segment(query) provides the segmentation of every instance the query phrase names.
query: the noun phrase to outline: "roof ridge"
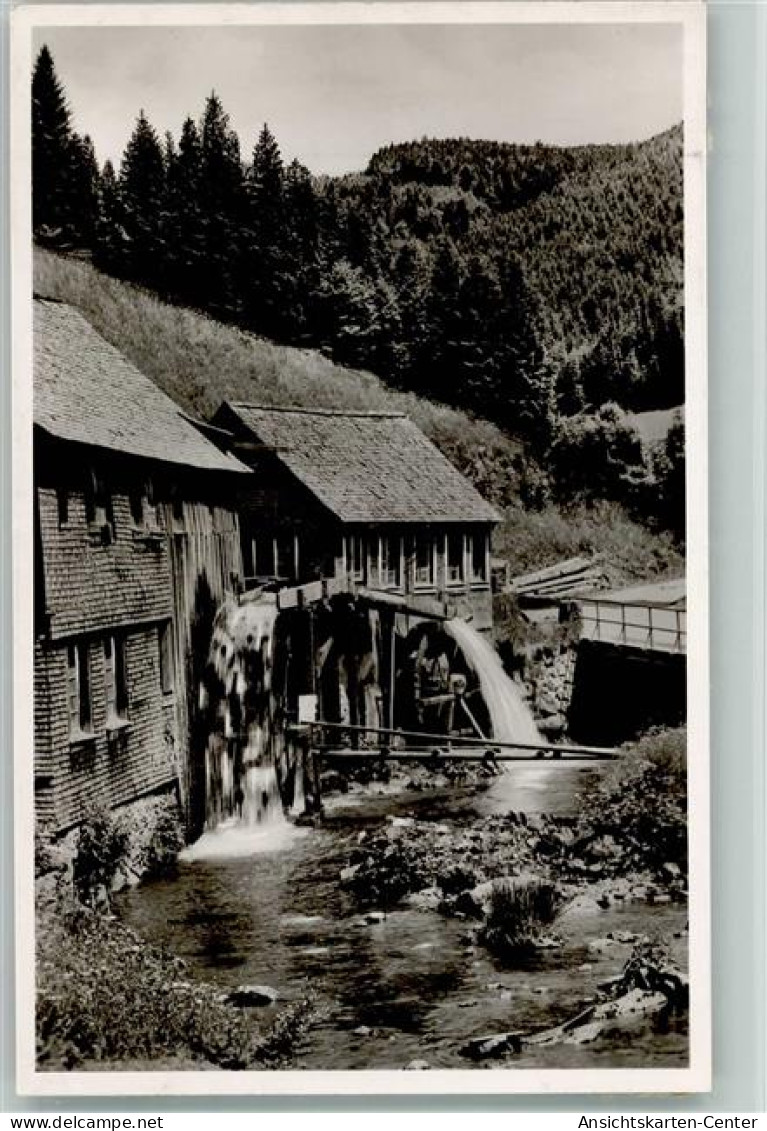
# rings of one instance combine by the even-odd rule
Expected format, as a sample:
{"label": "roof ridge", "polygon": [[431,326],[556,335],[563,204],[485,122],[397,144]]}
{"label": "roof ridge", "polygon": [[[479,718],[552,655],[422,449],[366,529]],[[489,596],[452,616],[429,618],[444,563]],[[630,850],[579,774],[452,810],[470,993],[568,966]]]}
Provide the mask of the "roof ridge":
{"label": "roof ridge", "polygon": [[362,418],[388,418],[409,419],[408,415],[404,412],[393,410],[342,409],[314,408],[303,406],[279,406],[241,401],[229,401],[228,404],[233,408],[238,408],[287,414],[292,413],[333,417]]}

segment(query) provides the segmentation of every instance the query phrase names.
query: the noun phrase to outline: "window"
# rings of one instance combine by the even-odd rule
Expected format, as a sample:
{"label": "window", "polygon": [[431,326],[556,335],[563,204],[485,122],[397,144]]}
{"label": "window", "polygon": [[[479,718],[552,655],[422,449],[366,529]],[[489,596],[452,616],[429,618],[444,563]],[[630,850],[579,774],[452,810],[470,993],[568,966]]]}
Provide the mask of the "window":
{"label": "window", "polygon": [[461,584],[464,580],[464,537],[462,533],[449,533],[446,539],[446,562],[447,584],[452,585]]}
{"label": "window", "polygon": [[386,588],[399,588],[401,584],[401,541],[399,537],[385,536],[380,539],[380,584]]}
{"label": "window", "polygon": [[158,505],[155,490],[154,481],[150,479],[146,481],[144,504],[145,524],[149,530],[156,530],[160,527]]}
{"label": "window", "polygon": [[364,538],[359,534],[352,534],[347,537],[346,544],[346,567],[348,575],[355,581],[364,583],[366,571],[366,547]]}
{"label": "window", "polygon": [[69,644],[68,651],[68,700],[70,736],[75,738],[91,733],[91,712],[90,687],[87,643]]}
{"label": "window", "polygon": [[114,517],[111,496],[106,486],[103,476],[93,469],[89,469],[86,477],[85,498],[86,520],[91,531],[99,536],[104,544],[108,544],[114,540],[115,531],[114,526]]}
{"label": "window", "polygon": [[129,494],[129,498],[132,521],[137,528],[149,531],[155,531],[159,529],[159,514],[155,496],[154,486],[152,480],[148,480],[143,484],[133,487]]}
{"label": "window", "polygon": [[470,545],[470,557],[471,579],[473,583],[484,583],[488,581],[487,558],[487,538],[485,534],[481,533],[476,533],[471,536]]}
{"label": "window", "polygon": [[171,622],[167,622],[159,627],[159,660],[161,687],[164,694],[171,694],[175,689],[175,677],[173,650],[173,631]]}
{"label": "window", "polygon": [[129,497],[132,522],[138,527],[143,527],[144,523],[143,500],[143,494],[141,489],[131,489]]}
{"label": "window", "polygon": [[105,637],[104,644],[106,707],[107,724],[108,728],[117,722],[124,721],[127,716],[128,700],[125,655],[125,641],[122,637],[112,635]]}
{"label": "window", "polygon": [[295,547],[293,534],[284,532],[274,537],[274,572],[275,576],[282,579],[293,580],[295,576]]}
{"label": "window", "polygon": [[274,561],[272,537],[267,535],[261,535],[257,537],[252,537],[250,541],[252,572],[253,577],[263,578],[272,577],[274,573]]}
{"label": "window", "polygon": [[415,540],[414,559],[414,583],[417,588],[429,588],[434,586],[435,580],[434,557],[434,545],[431,538],[421,535],[417,535]]}

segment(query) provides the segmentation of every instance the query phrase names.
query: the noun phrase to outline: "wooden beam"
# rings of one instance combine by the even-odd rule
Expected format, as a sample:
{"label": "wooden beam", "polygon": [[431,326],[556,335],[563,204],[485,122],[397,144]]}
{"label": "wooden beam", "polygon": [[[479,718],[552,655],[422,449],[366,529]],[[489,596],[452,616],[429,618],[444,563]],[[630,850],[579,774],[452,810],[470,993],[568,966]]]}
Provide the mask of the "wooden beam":
{"label": "wooden beam", "polygon": [[[448,735],[414,731],[399,730],[393,731],[386,727],[356,726],[347,723],[329,722],[321,719],[314,723],[308,724],[311,728],[375,734],[381,735],[388,740],[390,736],[405,740],[422,740],[432,746],[445,743],[473,746],[477,746],[477,738],[473,736]],[[489,738],[486,744],[494,749],[503,750],[551,751],[563,754],[584,754],[599,757],[614,758],[620,756],[620,751],[610,748],[566,744],[556,745],[543,741],[536,743],[519,742]]]}
{"label": "wooden beam", "polygon": [[496,751],[492,745],[471,750],[433,750],[414,748],[403,748],[379,750],[352,750],[345,748],[336,749],[319,747],[315,748],[315,761],[320,759],[339,762],[380,761],[415,761],[443,763],[452,762],[539,762],[545,753],[550,753],[552,761],[560,763],[571,762],[596,762],[613,760],[619,756],[614,754],[591,755],[584,753],[562,753],[560,748],[541,746],[538,753],[516,754],[506,751]]}

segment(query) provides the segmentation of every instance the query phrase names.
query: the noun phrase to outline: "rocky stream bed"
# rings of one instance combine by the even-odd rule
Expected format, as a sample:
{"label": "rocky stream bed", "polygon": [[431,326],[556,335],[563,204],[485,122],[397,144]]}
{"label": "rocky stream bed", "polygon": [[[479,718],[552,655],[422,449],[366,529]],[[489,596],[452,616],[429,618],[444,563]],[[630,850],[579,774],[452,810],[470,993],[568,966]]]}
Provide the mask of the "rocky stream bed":
{"label": "rocky stream bed", "polygon": [[[116,894],[105,928],[90,918],[80,964],[76,935],[68,935],[74,978],[82,967],[85,994],[95,952],[103,964],[101,1005],[94,1000],[90,1056],[66,1036],[73,1062],[92,1069],[167,1066],[182,1068],[286,1066],[309,1069],[673,1067],[688,1059],[687,900],[684,775],[677,756],[684,738],[672,735],[637,748],[620,765],[605,771],[546,763],[519,764],[510,775],[445,776],[401,775],[394,780],[357,782],[326,795],[324,817],[310,827],[224,831],[201,851],[182,854],[171,871]],[[47,960],[47,1065],[59,1062],[65,1008],[84,1015],[72,981],[60,983],[60,947]],[[99,1028],[105,1007],[121,1020],[149,1003],[158,1016],[142,1028],[144,1045],[122,1046]],[[137,974],[127,987],[123,971],[126,944]],[[168,1018],[173,1018],[181,1045],[167,1043]]]}

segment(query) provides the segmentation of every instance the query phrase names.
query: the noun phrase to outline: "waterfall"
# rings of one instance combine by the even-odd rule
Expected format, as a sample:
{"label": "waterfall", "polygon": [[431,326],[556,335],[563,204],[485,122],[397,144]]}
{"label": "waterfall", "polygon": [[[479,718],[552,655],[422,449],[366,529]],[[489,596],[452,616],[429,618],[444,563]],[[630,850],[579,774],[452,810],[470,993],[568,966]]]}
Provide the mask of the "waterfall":
{"label": "waterfall", "polygon": [[238,601],[229,598],[219,609],[213,625],[207,671],[200,687],[199,702],[207,717],[208,739],[205,755],[206,818],[204,835],[181,855],[188,860],[244,855],[280,847],[293,840],[295,831],[286,818],[280,788],[286,774],[285,753],[280,726],[274,726],[275,703],[272,686],[277,608],[274,594],[253,593]]}
{"label": "waterfall", "polygon": [[502,741],[535,744],[541,742],[541,737],[532,716],[518,688],[505,672],[499,657],[489,641],[464,620],[455,618],[444,623],[445,632],[457,642],[466,662],[476,674],[479,680],[481,693],[490,717],[493,738]]}

